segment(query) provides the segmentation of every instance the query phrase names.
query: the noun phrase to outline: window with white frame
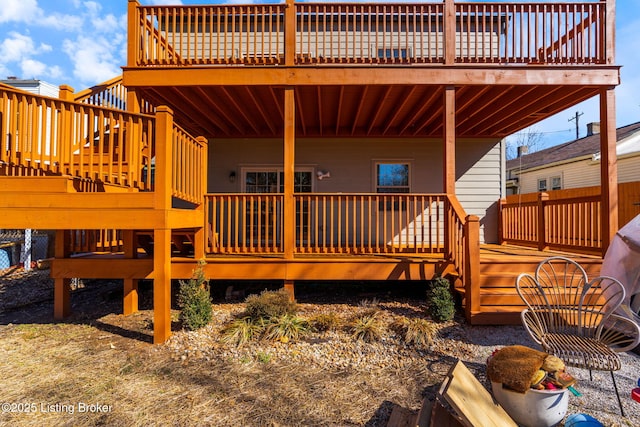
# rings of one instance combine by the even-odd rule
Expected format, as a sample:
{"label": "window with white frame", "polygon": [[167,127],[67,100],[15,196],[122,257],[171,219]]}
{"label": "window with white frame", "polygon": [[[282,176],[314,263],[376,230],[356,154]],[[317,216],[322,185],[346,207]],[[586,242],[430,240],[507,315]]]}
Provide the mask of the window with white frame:
{"label": "window with white frame", "polygon": [[543,191],[547,191],[547,179],[545,178],[543,179],[538,179],[538,191],[542,192]]}
{"label": "window with white frame", "polygon": [[376,193],[410,193],[410,164],[407,162],[377,162],[375,166],[376,170]]}
{"label": "window with white frame", "polygon": [[411,52],[409,48],[377,48],[377,58],[386,59],[406,59],[411,57]]}
{"label": "window with white frame", "polygon": [[562,189],[562,181],[560,176],[556,176],[551,178],[551,190],[558,190]]}

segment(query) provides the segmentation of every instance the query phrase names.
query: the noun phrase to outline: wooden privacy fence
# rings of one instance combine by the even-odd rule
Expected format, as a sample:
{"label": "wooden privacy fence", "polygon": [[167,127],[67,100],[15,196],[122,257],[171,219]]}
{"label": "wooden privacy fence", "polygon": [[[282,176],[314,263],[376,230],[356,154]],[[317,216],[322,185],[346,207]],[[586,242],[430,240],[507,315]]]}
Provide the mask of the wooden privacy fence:
{"label": "wooden privacy fence", "polygon": [[0,167],[4,168],[7,174],[45,174],[65,175],[122,186],[148,190],[150,181],[149,176],[144,176],[144,168],[149,165],[154,123],[153,117],[35,95],[2,87],[0,91],[0,133],[2,140],[0,147]]}
{"label": "wooden privacy fence", "polygon": [[281,65],[333,63],[365,64],[408,63],[583,64],[605,64],[613,46],[612,21],[607,15],[607,4],[601,1],[508,3],[504,2],[452,2],[448,1],[403,4],[311,3],[278,4],[187,6],[141,6],[134,2],[129,3],[129,25],[130,39],[129,66],[250,65]]}
{"label": "wooden privacy fence", "polygon": [[531,196],[525,197],[510,196],[507,200],[503,199],[500,205],[500,239],[502,243],[516,244],[536,247],[540,250],[550,249],[561,250],[570,250],[598,254],[602,253],[601,204],[601,195],[590,195],[578,197],[551,199],[548,193],[536,193],[536,199],[532,201]]}

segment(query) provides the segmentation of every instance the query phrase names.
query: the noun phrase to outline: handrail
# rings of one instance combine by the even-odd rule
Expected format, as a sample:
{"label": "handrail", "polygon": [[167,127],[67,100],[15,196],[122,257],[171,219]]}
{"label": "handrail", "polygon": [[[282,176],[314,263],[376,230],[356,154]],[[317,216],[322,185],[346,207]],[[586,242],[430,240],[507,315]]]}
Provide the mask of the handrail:
{"label": "handrail", "polygon": [[449,194],[447,198],[447,222],[448,234],[447,238],[448,246],[447,256],[453,263],[465,292],[464,308],[466,317],[469,321],[472,314],[480,310],[480,247],[479,218],[474,215],[467,215],[455,195]]}
{"label": "handrail", "polygon": [[70,176],[149,191],[151,185],[149,177],[143,175],[143,169],[151,163],[148,153],[152,152],[154,117],[31,94],[17,90],[0,88],[0,132],[3,136],[3,143],[0,147],[0,167],[4,168],[7,174],[25,174],[26,169],[31,174],[45,173]]}
{"label": "handrail", "polygon": [[173,127],[173,138],[172,175],[172,196],[195,204],[199,204],[203,202],[202,198],[205,192],[203,181],[200,176],[207,169],[202,165],[206,165],[207,149],[206,138],[194,138],[186,131],[174,122]]}
{"label": "handrail", "polygon": [[[129,92],[126,86],[123,85],[123,81],[122,74],[102,83],[78,92],[74,94],[74,101],[82,103],[116,109],[133,111],[127,106]],[[153,114],[154,108],[149,102],[142,100],[138,100],[141,112],[147,114]]]}
{"label": "handrail", "polygon": [[[606,2],[584,1],[582,2],[524,2],[520,3],[482,2],[456,3],[456,11],[460,21],[461,28],[456,48],[457,52],[456,62],[556,64],[605,64],[607,60],[606,43]],[[497,31],[502,36],[494,40],[485,40],[485,34],[492,34]]]}
{"label": "handrail", "polygon": [[[444,252],[445,236],[444,218],[445,196],[441,194],[326,193],[298,193],[294,195],[296,210],[296,240],[295,253],[304,254],[339,253],[345,254],[418,253],[440,254]],[[205,195],[210,243],[207,249],[208,253],[283,253],[282,232],[284,225],[282,194],[225,193]]]}
{"label": "handrail", "polygon": [[[286,28],[286,4],[183,6],[136,6],[136,13],[129,13],[132,43],[128,66],[272,65],[284,65],[285,51],[294,51],[294,64],[424,64],[482,63],[499,65],[514,64],[607,64],[613,44],[611,38],[608,4],[602,1],[586,0],[578,2],[466,2],[374,3],[294,3],[295,11],[294,28]],[[295,37],[286,38],[287,31],[294,31]]]}
{"label": "handrail", "polygon": [[588,253],[601,254],[602,250],[601,219],[601,198],[600,194],[575,197],[570,197],[549,199],[548,193],[538,193],[537,201],[509,202],[503,199],[500,204],[501,242],[537,247],[540,251],[548,248],[558,250],[570,250]]}

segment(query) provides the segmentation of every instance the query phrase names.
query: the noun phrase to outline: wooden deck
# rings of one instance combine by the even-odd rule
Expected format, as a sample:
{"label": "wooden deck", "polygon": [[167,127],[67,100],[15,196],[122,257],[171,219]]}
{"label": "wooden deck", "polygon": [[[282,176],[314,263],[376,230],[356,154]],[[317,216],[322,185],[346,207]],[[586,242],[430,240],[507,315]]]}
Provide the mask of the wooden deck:
{"label": "wooden deck", "polygon": [[[450,277],[465,308],[467,294],[451,262],[446,260],[442,254],[414,254],[351,255],[347,254],[300,254],[289,260],[277,254],[207,255],[205,273],[208,278],[215,280],[272,280],[293,284],[297,281],[425,281],[439,275]],[[555,251],[544,251],[511,245],[483,244],[480,248],[480,284],[474,289],[473,306],[468,309],[467,318],[471,324],[520,324],[519,314],[524,307],[515,289],[515,280],[518,274],[525,272],[533,273],[539,262],[548,257],[559,255],[574,259],[584,267],[590,277],[599,275],[602,257]],[[154,279],[153,258],[141,251],[136,258],[125,258],[124,254],[94,253],[82,256],[55,260],[52,269],[52,277],[61,279],[73,276],[87,278]],[[176,255],[171,258],[171,278],[176,279],[190,278],[197,262],[193,256]]]}

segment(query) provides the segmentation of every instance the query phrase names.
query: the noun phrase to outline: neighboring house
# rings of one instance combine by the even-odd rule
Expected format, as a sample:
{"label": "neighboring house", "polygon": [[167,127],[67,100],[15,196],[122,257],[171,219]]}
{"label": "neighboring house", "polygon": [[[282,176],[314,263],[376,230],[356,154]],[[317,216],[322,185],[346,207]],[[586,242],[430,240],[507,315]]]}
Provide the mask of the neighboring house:
{"label": "neighboring house", "polygon": [[[535,8],[528,3],[435,1],[430,3],[297,3],[292,0],[277,4],[182,6],[143,6],[134,0],[128,2],[128,54],[122,77],[74,95],[70,87],[61,87],[60,100],[18,96],[0,87],[0,124],[7,135],[7,149],[0,151],[0,226],[51,228],[57,230],[52,276],[55,280],[54,316],[61,318],[69,314],[69,277],[123,279],[125,314],[137,311],[137,284],[139,279],[154,279],[154,341],[163,342],[171,333],[171,280],[190,277],[200,258],[208,278],[220,280],[275,280],[293,293],[296,281],[429,280],[438,275],[449,276],[464,300],[466,317],[473,323],[518,322],[522,305],[509,274],[532,269],[508,256],[480,257],[480,244],[498,241],[498,203],[505,194],[504,137],[591,97],[599,97],[602,114],[615,117],[615,91],[621,75],[614,59],[615,0],[582,3],[550,2]],[[601,225],[613,227],[610,202],[615,185],[603,184]],[[614,129],[603,129],[600,147],[615,145]],[[606,227],[602,245],[614,234]],[[29,111],[34,121],[27,120],[21,111]]]}
{"label": "neighboring house", "polygon": [[[579,139],[528,154],[523,154],[506,162],[507,178],[507,194],[523,194],[535,192],[596,186],[600,185],[600,139],[598,123],[592,123],[587,126],[587,136]],[[640,122],[618,128],[616,133],[617,141],[616,147],[618,175],[618,182],[622,183],[640,181]]]}
{"label": "neighboring house", "polygon": [[38,95],[53,97],[57,97],[59,93],[59,87],[50,83],[41,80],[33,79],[20,79],[16,77],[8,77],[4,80],[0,80],[0,83],[12,86],[25,91]]}

